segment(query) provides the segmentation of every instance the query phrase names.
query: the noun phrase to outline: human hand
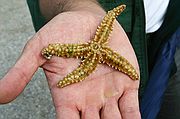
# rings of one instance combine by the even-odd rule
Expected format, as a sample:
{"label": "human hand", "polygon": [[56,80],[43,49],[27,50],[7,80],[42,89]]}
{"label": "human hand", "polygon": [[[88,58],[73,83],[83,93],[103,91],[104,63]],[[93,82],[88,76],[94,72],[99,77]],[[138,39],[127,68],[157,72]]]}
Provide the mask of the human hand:
{"label": "human hand", "polygon": [[[15,65],[0,82],[0,103],[6,103],[16,98],[22,91],[26,85],[30,80],[35,72],[39,66],[43,68],[47,78],[55,106],[58,119],[76,119],[80,118],[87,119],[97,119],[101,117],[103,119],[139,119],[140,117],[138,101],[138,91],[139,81],[134,81],[124,74],[109,67],[105,65],[99,65],[94,73],[92,74],[85,80],[83,82],[71,85],[64,88],[57,88],[57,82],[73,70],[79,65],[80,60],[69,58],[70,59],[65,58],[53,57],[51,60],[47,61],[41,56],[41,50],[49,44],[52,43],[70,43],[85,42],[90,41],[93,37],[95,33],[97,27],[103,18],[91,12],[85,11],[75,11],[73,12],[68,12],[60,14],[53,19],[36,34],[27,44],[21,56]],[[116,22],[114,25],[114,29],[110,40],[108,45],[127,59],[136,69],[138,72],[138,66],[136,58],[133,50],[126,35],[120,25]]]}

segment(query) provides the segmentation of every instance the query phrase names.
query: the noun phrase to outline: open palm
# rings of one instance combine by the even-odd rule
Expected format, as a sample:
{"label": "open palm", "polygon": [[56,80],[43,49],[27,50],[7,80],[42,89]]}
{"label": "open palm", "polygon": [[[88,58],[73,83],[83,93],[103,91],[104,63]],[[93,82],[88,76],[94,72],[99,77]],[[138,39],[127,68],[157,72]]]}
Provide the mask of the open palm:
{"label": "open palm", "polygon": [[[48,23],[27,43],[21,56],[15,65],[0,82],[0,103],[5,103],[10,101],[17,97],[22,91],[26,85],[31,79],[33,75],[39,67],[43,68],[46,75],[53,99],[57,114],[58,119],[103,119],[140,119],[139,107],[138,102],[138,91],[139,81],[134,81],[124,74],[109,67],[105,65],[99,64],[96,70],[88,77],[82,82],[78,83],[62,88],[57,88],[57,82],[78,67],[80,60],[72,58],[66,58],[54,57],[48,61],[41,56],[41,50],[49,44],[52,43],[76,43],[81,42],[81,43],[89,41],[93,38],[97,27],[102,20],[102,16],[96,15],[90,12],[85,12],[78,11],[74,12],[68,12],[60,14],[53,19]],[[115,21],[113,32],[108,45],[123,56],[138,70],[138,64],[133,50],[126,35],[120,25]]]}

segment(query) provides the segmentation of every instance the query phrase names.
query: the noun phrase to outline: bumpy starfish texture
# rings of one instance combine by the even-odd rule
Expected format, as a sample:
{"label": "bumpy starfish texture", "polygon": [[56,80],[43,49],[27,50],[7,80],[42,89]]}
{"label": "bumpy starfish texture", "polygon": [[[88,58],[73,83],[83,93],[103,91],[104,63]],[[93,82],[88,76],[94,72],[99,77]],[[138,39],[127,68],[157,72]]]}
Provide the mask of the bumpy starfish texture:
{"label": "bumpy starfish texture", "polygon": [[66,76],[61,80],[58,82],[57,86],[62,88],[68,85],[82,81],[94,71],[99,63],[103,63],[108,65],[115,69],[116,69],[126,74],[133,80],[137,80],[140,78],[139,77],[133,66],[123,57],[114,51],[110,49],[107,45],[109,38],[110,35],[113,29],[113,24],[117,16],[124,10],[126,6],[124,5],[120,5],[107,13],[107,14],[103,19],[100,25],[97,29],[94,39],[88,43],[80,44],[58,44],[60,43],[55,44],[51,44],[47,47],[42,50],[42,55],[47,59],[51,59],[52,56],[65,57],[70,57],[79,58],[83,59],[79,67]]}

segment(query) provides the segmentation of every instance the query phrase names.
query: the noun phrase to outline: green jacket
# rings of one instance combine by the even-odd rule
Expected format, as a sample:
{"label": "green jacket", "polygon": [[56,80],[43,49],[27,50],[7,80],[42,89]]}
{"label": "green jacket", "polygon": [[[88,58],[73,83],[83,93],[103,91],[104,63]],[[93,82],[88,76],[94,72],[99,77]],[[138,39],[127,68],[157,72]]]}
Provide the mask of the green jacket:
{"label": "green jacket", "polygon": [[[140,90],[140,95],[142,95],[147,82],[151,71],[156,60],[156,57],[159,50],[163,45],[170,37],[176,30],[180,24],[180,10],[178,10],[178,8],[180,4],[180,0],[171,0],[169,4],[168,10],[166,14],[165,19],[161,27],[158,31],[154,33],[149,35],[145,34],[145,16],[144,11],[143,0],[99,0],[99,2],[106,11],[111,9],[117,6],[122,3],[127,5],[127,8],[118,19],[118,20],[126,32],[132,44],[139,62],[141,75]],[[39,7],[39,5],[38,0],[27,0],[27,2],[29,6],[32,17],[33,23],[36,31],[38,31],[42,26],[46,24],[45,19],[41,14]]]}

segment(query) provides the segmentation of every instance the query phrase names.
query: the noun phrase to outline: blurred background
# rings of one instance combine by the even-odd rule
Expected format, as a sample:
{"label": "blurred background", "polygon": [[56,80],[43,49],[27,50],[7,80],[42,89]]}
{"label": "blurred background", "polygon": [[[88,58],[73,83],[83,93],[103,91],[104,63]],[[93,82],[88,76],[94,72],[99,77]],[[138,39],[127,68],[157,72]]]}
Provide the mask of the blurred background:
{"label": "blurred background", "polygon": [[[27,0],[0,0],[0,79],[4,76],[10,67],[14,65],[15,62],[18,58],[26,42],[35,34],[31,20],[31,18],[26,1]],[[23,93],[14,101],[8,104],[4,105],[0,105],[0,119],[55,119],[55,112],[50,94],[46,80],[44,74],[40,68],[37,73],[34,76],[32,80],[25,89]],[[180,51],[179,49],[176,53],[176,60],[178,67],[178,78],[180,78]]]}
{"label": "blurred background", "polygon": [[[18,58],[26,42],[35,34],[31,20],[31,18],[26,1],[27,0],[0,0],[0,79],[4,76],[10,67],[14,65],[14,64]],[[23,93],[14,101],[11,103],[4,105],[0,105],[0,119],[55,119],[55,112],[50,94],[45,76],[41,69],[34,75],[34,76],[32,80],[25,89]]]}

